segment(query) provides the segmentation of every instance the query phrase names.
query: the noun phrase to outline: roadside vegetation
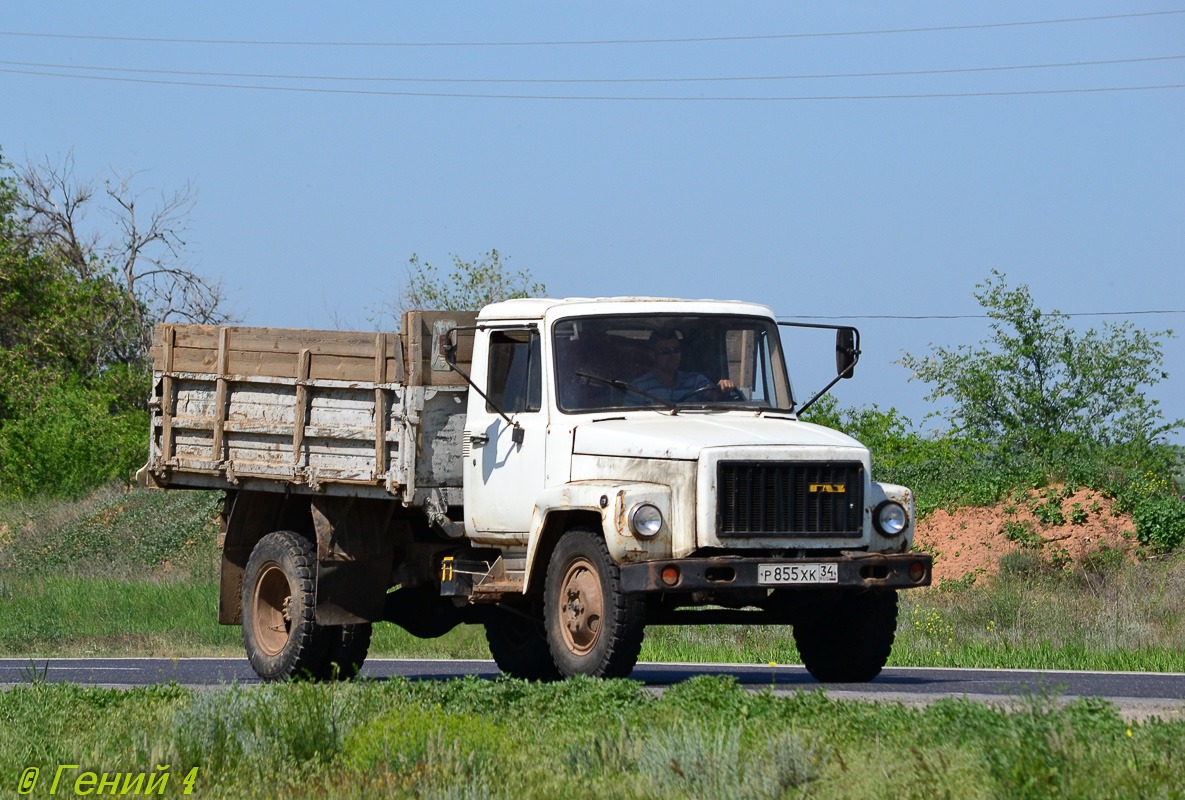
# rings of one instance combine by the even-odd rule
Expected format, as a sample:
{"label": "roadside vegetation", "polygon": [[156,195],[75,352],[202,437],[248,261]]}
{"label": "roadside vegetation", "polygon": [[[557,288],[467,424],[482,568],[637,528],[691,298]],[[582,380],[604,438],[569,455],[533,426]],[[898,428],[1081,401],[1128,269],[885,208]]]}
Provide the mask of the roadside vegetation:
{"label": "roadside vegetation", "polygon": [[0,716],[8,733],[0,741],[0,773],[15,777],[32,765],[42,772],[36,796],[47,793],[59,764],[78,766],[64,771],[57,791],[71,793],[80,774],[156,773],[158,765],[172,773],[166,793],[181,794],[184,777],[192,774],[196,797],[632,798],[935,797],[984,798],[1181,798],[1185,721],[1126,721],[1103,700],[1079,700],[1065,706],[1043,695],[1030,696],[1008,711],[960,699],[945,699],[924,708],[831,699],[824,691],[780,694],[747,691],[729,678],[697,677],[655,696],[633,681],[582,679],[535,685],[516,680],[390,681],[347,684],[287,684],[194,692],[174,685],[120,691],[41,683],[32,675],[29,683],[0,693]]}

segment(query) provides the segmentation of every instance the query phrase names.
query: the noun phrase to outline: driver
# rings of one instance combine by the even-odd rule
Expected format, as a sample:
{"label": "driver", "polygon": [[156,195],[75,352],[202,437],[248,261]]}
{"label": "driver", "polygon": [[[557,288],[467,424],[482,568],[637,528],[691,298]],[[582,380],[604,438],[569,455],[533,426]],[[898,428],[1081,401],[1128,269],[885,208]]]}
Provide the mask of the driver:
{"label": "driver", "polygon": [[717,390],[724,395],[735,388],[735,384],[725,377],[714,384],[701,373],[679,370],[682,354],[681,339],[677,331],[660,329],[652,331],[649,341],[653,368],[632,383],[635,387],[659,399],[675,403],[700,393],[706,394]]}

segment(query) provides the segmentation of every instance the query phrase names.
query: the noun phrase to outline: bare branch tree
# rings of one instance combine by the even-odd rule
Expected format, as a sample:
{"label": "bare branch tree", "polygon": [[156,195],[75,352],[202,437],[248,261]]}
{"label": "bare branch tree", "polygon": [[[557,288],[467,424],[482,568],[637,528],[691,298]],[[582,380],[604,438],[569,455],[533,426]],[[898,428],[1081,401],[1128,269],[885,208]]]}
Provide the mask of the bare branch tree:
{"label": "bare branch tree", "polygon": [[184,259],[185,237],[188,231],[188,218],[196,202],[196,194],[190,184],[170,195],[162,192],[158,203],[144,219],[137,206],[144,193],[134,193],[130,185],[138,173],[130,170],[124,174],[112,168],[114,178],[105,181],[105,190],[114,205],[104,210],[121,232],[121,239],[105,246],[106,259],[121,271],[128,290],[143,302],[156,321],[178,320],[204,324],[222,324],[231,320],[231,315],[225,308],[226,298],[220,281],[212,281],[198,274]]}
{"label": "bare branch tree", "polygon": [[96,202],[95,181],[76,178],[72,152],[60,164],[28,162],[20,173],[24,189],[20,201],[28,234],[60,253],[84,280],[107,268],[115,271],[134,302],[133,314],[140,336],[139,349],[146,357],[154,323],[173,320],[206,324],[222,324],[233,320],[221,281],[208,279],[197,272],[185,259],[188,219],[196,202],[196,193],[190,184],[171,194],[162,191],[156,204],[145,212],[140,199],[147,193],[131,188],[139,172],[111,169],[112,176],[102,182],[108,202],[99,208],[112,222],[117,235],[105,236],[102,230],[86,230],[83,223],[87,212]]}
{"label": "bare branch tree", "polygon": [[25,225],[25,234],[52,248],[74,268],[82,280],[91,277],[94,268],[93,259],[101,245],[101,239],[97,231],[85,236],[80,229],[95,190],[93,181],[80,181],[74,174],[73,152],[69,152],[59,164],[54,164],[47,156],[44,162],[36,165],[31,161],[27,162],[19,174],[24,189],[20,199]]}

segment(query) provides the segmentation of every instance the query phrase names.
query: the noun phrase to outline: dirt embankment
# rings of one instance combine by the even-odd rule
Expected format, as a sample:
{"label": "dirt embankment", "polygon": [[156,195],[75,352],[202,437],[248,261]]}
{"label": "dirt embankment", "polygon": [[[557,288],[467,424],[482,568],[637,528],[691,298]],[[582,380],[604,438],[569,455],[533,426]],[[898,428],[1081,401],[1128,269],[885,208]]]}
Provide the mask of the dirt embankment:
{"label": "dirt embankment", "polygon": [[943,579],[958,579],[970,574],[992,574],[999,572],[1000,557],[1023,546],[1038,548],[1045,558],[1058,562],[1080,562],[1086,555],[1103,547],[1126,551],[1133,545],[1135,528],[1130,515],[1114,512],[1114,501],[1093,490],[1054,486],[1039,490],[1018,490],[1002,502],[990,507],[965,508],[950,512],[939,510],[917,524],[915,546],[935,557],[933,574],[935,583]]}

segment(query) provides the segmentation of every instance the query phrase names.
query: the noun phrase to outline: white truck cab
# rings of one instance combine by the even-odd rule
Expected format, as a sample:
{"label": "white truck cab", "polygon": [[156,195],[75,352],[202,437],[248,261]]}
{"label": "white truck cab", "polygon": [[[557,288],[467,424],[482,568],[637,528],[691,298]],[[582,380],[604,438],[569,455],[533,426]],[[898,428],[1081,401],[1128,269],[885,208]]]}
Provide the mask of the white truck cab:
{"label": "white truck cab", "polygon": [[[582,583],[598,584],[578,569],[564,578],[549,564],[556,547],[575,526],[597,538],[578,561],[591,574],[600,570],[593,551],[603,547],[623,593],[644,596],[646,624],[729,616],[678,611],[691,606],[766,606],[766,616],[804,615],[800,602],[814,590],[857,586],[867,592],[844,597],[847,606],[890,605],[890,587],[927,585],[931,566],[926,556],[910,555],[915,507],[908,488],[872,482],[869,451],[850,436],[796,419],[797,399],[787,373],[776,321],[770,308],[750,303],[649,298],[513,300],[488,306],[477,316],[469,399],[465,429],[465,533],[471,542],[498,547],[504,560],[491,583],[478,573],[474,595],[513,587],[528,596],[542,588],[553,650],[573,649],[564,630],[602,624],[606,610],[583,597]],[[601,671],[600,654],[593,651],[562,663],[561,672]],[[864,677],[872,667],[837,672],[843,677]],[[617,591],[597,585],[601,606]]]}
{"label": "white truck cab", "polygon": [[[162,325],[157,336],[152,450],[142,478],[149,486],[227,489],[219,621],[242,625],[251,664],[266,678],[355,674],[365,655],[371,622],[386,618],[421,636],[436,636],[463,622],[484,624],[491,652],[504,672],[526,678],[627,675],[636,661],[646,625],[739,622],[791,625],[803,663],[820,681],[870,681],[888,659],[896,624],[896,591],[930,584],[932,559],[911,551],[915,511],[909,488],[872,481],[869,450],[846,434],[797,419],[809,403],[790,382],[777,318],[767,306],[743,302],[632,297],[510,300],[473,312],[407,312],[400,335]],[[858,332],[843,326],[804,325],[836,330],[836,380],[850,377],[859,354]]]}

